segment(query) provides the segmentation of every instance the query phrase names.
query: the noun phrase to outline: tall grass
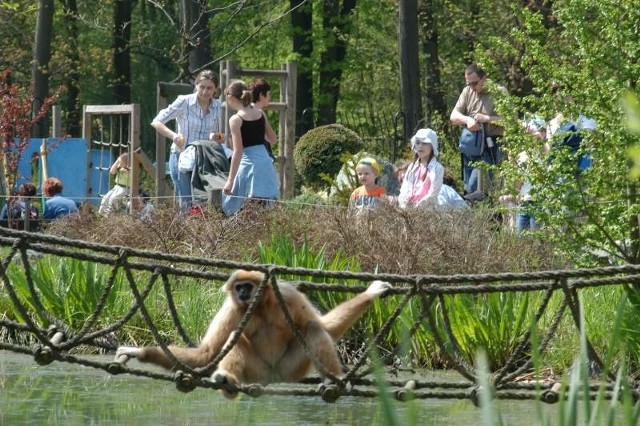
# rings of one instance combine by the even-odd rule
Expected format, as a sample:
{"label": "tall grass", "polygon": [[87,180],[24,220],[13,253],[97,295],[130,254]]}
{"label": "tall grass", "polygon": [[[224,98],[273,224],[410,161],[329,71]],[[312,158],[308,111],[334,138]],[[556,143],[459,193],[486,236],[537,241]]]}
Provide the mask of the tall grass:
{"label": "tall grass", "polygon": [[478,348],[482,348],[490,357],[493,366],[503,364],[513,352],[521,337],[527,330],[533,313],[531,307],[539,304],[530,302],[531,298],[538,300],[542,297],[537,293],[533,295],[529,293],[494,293],[478,295],[458,295],[447,298],[446,308],[451,322],[451,326],[459,348],[468,361],[472,361]]}
{"label": "tall grass", "polygon": [[[345,255],[338,250],[331,258],[327,255],[325,246],[315,247],[305,238],[300,245],[296,245],[292,239],[282,233],[272,236],[270,244],[266,245],[261,242],[258,243],[259,262],[284,266],[331,271],[338,271],[361,272],[360,265],[355,257]],[[315,291],[306,295],[323,310],[328,310],[346,299],[345,294]],[[319,283],[336,283],[336,280],[324,277],[292,275],[283,274],[279,277],[286,280],[304,280]],[[341,280],[339,284],[350,285],[356,285],[361,284],[354,280]]]}
{"label": "tall grass", "polygon": [[[7,275],[24,305],[43,326],[49,325],[48,320],[41,312],[36,303],[36,297],[44,309],[56,318],[60,319],[74,329],[81,327],[94,311],[101,296],[107,284],[110,269],[94,263],[82,261],[75,259],[61,259],[49,256],[43,256],[36,261],[30,273],[36,294],[32,294],[27,281],[27,276],[22,266],[15,263],[11,264],[7,271]],[[118,293],[123,290],[123,275],[118,272],[114,280],[114,289],[109,294],[106,305],[112,310],[117,308],[116,298]],[[4,294],[0,296],[0,304],[8,316],[24,321],[19,312],[8,299],[8,295]]]}
{"label": "tall grass", "polygon": [[[596,378],[591,370],[591,364],[588,356],[586,324],[584,311],[580,312],[580,322],[582,331],[579,337],[580,349],[571,366],[560,379],[561,386],[556,419],[552,418],[544,407],[545,402],[538,398],[536,403],[538,418],[536,424],[565,426],[584,425],[605,425],[609,426],[626,425],[637,425],[640,420],[640,404],[632,394],[632,386],[628,378],[628,371],[624,363],[618,369],[615,382],[611,383],[612,391],[607,396],[606,388],[607,382],[604,378],[613,368],[610,363],[615,352],[624,351],[628,344],[621,337],[623,333],[623,319],[626,307],[622,302],[616,311],[613,325],[610,329],[607,354],[600,388],[595,398],[591,399],[592,392],[591,387],[592,379]],[[476,364],[482,414],[482,424],[487,425],[504,424],[492,394],[494,392],[490,379],[491,375],[486,357],[483,352],[479,352]],[[532,324],[531,343],[534,369],[538,377],[543,377],[544,362],[540,353],[535,350],[539,342],[535,324]]]}
{"label": "tall grass", "polygon": [[[50,318],[43,314],[36,304],[36,297],[46,312],[75,331],[79,331],[96,310],[99,300],[107,288],[110,275],[114,273],[113,286],[108,293],[104,307],[93,329],[104,327],[119,321],[134,305],[135,299],[123,270],[114,271],[110,266],[75,259],[43,256],[32,261],[29,269],[35,292],[35,298],[29,287],[23,264],[11,263],[7,270],[7,275],[19,299],[33,320],[44,329],[49,325]],[[199,340],[224,298],[217,284],[195,279],[181,279],[171,283],[171,293],[182,326],[193,342]],[[168,341],[180,341],[168,307],[167,296],[159,279],[145,300],[145,306],[153,321]],[[117,333],[120,340],[144,344],[155,342],[149,330],[149,326],[138,311]],[[8,319],[20,322],[26,321],[5,290],[0,295],[0,314]],[[148,281],[149,273],[135,271],[133,275],[139,289]]]}
{"label": "tall grass", "polygon": [[[615,312],[615,317],[610,324],[608,340],[608,349],[602,376],[594,376],[590,368],[587,345],[586,319],[582,311],[580,315],[581,332],[579,336],[580,346],[571,366],[558,380],[561,385],[557,410],[548,410],[548,404],[542,400],[543,391],[540,386],[536,392],[536,418],[531,418],[528,424],[563,426],[588,425],[593,426],[597,425],[616,426],[621,425],[634,426],[640,423],[640,403],[632,392],[634,384],[629,382],[628,370],[624,364],[618,368],[614,382],[609,382],[603,379],[613,368],[609,363],[613,358],[614,353],[625,350],[628,345],[622,337],[625,325],[626,303],[622,301]],[[509,424],[501,412],[492,378],[492,371],[489,358],[484,350],[478,350],[475,355],[476,395],[480,410],[477,423],[486,426]],[[401,419],[396,413],[398,404],[408,404],[394,401],[390,398],[391,390],[384,382],[384,377],[377,352],[373,349],[370,355],[373,365],[373,371],[380,396],[378,400],[385,425],[416,425],[422,423],[412,415],[414,406],[409,406],[409,414]],[[535,377],[543,377],[545,366],[542,355],[537,351],[539,344],[539,331],[536,323],[530,322],[530,330],[532,353]],[[600,389],[594,394],[592,387],[593,379],[602,379]],[[416,401],[408,401],[410,405]],[[607,390],[607,383],[611,389]]]}

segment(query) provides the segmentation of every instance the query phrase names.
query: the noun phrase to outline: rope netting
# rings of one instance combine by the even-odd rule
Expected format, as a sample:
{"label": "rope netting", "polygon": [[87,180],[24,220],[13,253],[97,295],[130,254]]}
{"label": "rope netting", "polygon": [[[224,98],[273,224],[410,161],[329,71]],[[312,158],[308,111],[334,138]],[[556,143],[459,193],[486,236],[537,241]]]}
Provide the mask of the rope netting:
{"label": "rope netting", "polygon": [[[319,395],[328,402],[341,396],[377,397],[382,392],[391,392],[399,400],[418,398],[467,399],[478,402],[478,372],[461,350],[460,340],[464,331],[454,329],[451,299],[461,295],[481,296],[496,293],[541,293],[532,312],[532,321],[542,330],[540,339],[533,339],[527,327],[504,362],[493,369],[490,379],[494,388],[493,397],[500,399],[537,399],[555,403],[561,395],[560,383],[551,378],[521,381],[534,367],[533,353],[544,354],[563,320],[573,323],[577,335],[586,336],[586,346],[589,363],[608,375],[590,385],[588,398],[614,398],[615,373],[604,367],[601,356],[591,343],[580,319],[582,307],[579,292],[584,289],[639,284],[640,266],[634,265],[571,270],[467,275],[408,275],[357,273],[342,271],[326,271],[167,254],[124,247],[114,247],[59,237],[0,228],[1,263],[0,272],[3,284],[0,301],[10,304],[17,315],[12,319],[5,313],[0,322],[0,349],[33,355],[36,362],[44,366],[54,361],[83,365],[115,374],[125,373],[158,380],[175,382],[180,391],[190,391],[197,387],[219,389],[228,386],[208,379],[220,361],[236,343],[260,299],[260,293],[266,285],[271,285],[289,326],[319,373],[327,370],[312,354],[302,334],[293,322],[280,294],[278,280],[283,276],[298,276],[306,280],[287,280],[304,293],[360,293],[367,286],[311,282],[321,280],[368,283],[375,280],[387,281],[392,285],[377,303],[384,303],[391,313],[366,341],[340,378],[325,374],[330,380],[311,376],[299,383],[260,384],[244,384],[232,389],[250,395]],[[182,364],[172,355],[162,329],[148,305],[151,291],[161,292],[177,334],[186,346],[194,346],[194,340],[188,335],[174,297],[179,279],[190,278],[221,286],[236,269],[261,271],[266,276],[238,327],[221,351],[210,364],[201,368],[192,368]],[[73,327],[46,309],[42,301],[42,290],[33,282],[34,263],[43,255],[73,259],[107,266],[110,271],[91,314],[80,327]],[[175,372],[166,372],[138,363],[129,365],[124,358],[102,363],[81,349],[88,346],[113,351],[118,345],[116,334],[126,335],[124,328],[135,317],[140,318],[159,346],[177,367]],[[446,361],[462,376],[456,381],[427,381],[402,371],[393,361],[420,331],[429,331]],[[117,320],[108,321],[103,318],[106,305],[113,296],[116,278],[119,274],[124,276],[131,304]],[[379,355],[385,379],[382,387],[374,378],[370,353],[381,347],[388,347],[392,330],[402,318],[404,331],[395,346]],[[20,271],[23,288],[19,289],[15,279],[16,270]],[[549,303],[555,294],[561,302]],[[637,389],[631,392],[637,398]]]}

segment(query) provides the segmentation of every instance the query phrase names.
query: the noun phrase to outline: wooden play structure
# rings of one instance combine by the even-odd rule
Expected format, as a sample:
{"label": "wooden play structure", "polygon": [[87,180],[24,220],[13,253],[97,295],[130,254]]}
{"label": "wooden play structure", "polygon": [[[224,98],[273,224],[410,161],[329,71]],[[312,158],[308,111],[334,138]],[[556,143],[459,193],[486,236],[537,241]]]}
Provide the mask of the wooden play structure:
{"label": "wooden play structure", "polygon": [[[132,159],[129,180],[130,184],[129,194],[137,195],[139,190],[141,166],[151,176],[155,176],[155,167],[144,153],[140,149],[140,109],[138,104],[129,104],[127,105],[86,105],[83,110],[83,137],[87,142],[87,199],[94,201],[110,190],[109,177],[109,169],[113,161],[121,154],[127,152]],[[129,208],[133,210],[133,202]]]}

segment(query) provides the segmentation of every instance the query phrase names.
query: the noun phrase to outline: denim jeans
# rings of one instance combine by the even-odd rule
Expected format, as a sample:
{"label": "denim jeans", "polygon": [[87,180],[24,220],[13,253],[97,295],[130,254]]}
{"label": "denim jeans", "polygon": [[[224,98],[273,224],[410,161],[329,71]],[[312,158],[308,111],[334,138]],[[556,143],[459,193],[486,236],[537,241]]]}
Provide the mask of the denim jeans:
{"label": "denim jeans", "polygon": [[[482,156],[476,157],[469,157],[462,153],[462,157],[463,179],[465,192],[470,193],[475,192],[478,188],[478,182],[481,169],[477,167],[472,167],[469,163],[476,162],[484,162],[490,165],[497,165],[501,160],[501,153],[495,141],[492,147],[485,147]],[[484,191],[491,186],[493,178],[493,172],[489,171],[487,174],[487,181],[482,190]]]}
{"label": "denim jeans", "polygon": [[176,197],[181,211],[189,211],[192,203],[191,184],[191,180],[192,172],[180,172],[178,166],[179,153],[176,151],[171,151],[169,159],[169,169],[172,182],[174,186],[174,193]]}
{"label": "denim jeans", "polygon": [[178,161],[179,153],[176,151],[171,151],[169,158],[169,169],[170,175],[174,188],[174,195],[179,198],[180,197],[179,180]]}
{"label": "denim jeans", "polygon": [[478,188],[478,177],[479,169],[475,167],[471,167],[470,162],[476,162],[481,161],[482,157],[470,157],[462,153],[463,180],[464,184],[464,189],[466,193],[470,193],[475,192]]}
{"label": "denim jeans", "polygon": [[516,224],[516,233],[519,234],[526,230],[530,230],[537,229],[537,225],[535,219],[531,213],[530,209],[531,207],[531,201],[521,203],[518,209],[518,214]]}
{"label": "denim jeans", "polygon": [[183,172],[179,171],[179,183],[178,183],[180,195],[179,202],[181,212],[189,212],[192,204],[191,180],[193,171]]}

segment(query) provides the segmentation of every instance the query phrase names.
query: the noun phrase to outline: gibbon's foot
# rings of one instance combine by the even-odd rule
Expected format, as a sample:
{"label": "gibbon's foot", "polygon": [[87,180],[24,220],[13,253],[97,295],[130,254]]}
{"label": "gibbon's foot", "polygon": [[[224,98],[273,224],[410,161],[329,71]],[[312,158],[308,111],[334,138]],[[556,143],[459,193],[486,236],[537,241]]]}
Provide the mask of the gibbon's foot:
{"label": "gibbon's foot", "polygon": [[127,356],[131,358],[138,358],[141,352],[141,349],[136,347],[128,346],[121,346],[117,348],[117,349],[115,357],[116,360],[123,355]]}
{"label": "gibbon's foot", "polygon": [[211,380],[216,383],[222,385],[220,389],[225,397],[230,399],[234,399],[237,397],[238,393],[236,389],[236,384],[232,379],[231,381],[229,373],[223,370],[217,370],[211,375]]}
{"label": "gibbon's foot", "polygon": [[392,287],[390,283],[377,280],[371,283],[365,292],[366,293],[374,297],[377,297],[381,295],[385,292]]}

